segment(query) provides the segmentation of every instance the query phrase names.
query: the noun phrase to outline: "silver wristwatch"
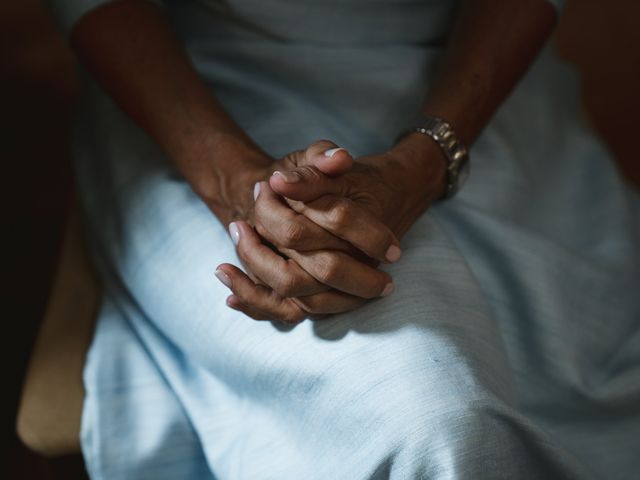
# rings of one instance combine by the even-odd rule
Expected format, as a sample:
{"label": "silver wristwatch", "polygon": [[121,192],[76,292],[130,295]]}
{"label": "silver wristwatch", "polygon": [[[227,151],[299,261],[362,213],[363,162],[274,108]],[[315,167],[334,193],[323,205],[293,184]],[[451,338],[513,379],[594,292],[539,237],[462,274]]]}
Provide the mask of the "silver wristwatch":
{"label": "silver wristwatch", "polygon": [[417,132],[431,137],[441,148],[448,162],[447,173],[447,185],[446,190],[442,198],[444,199],[453,197],[460,189],[468,177],[470,168],[469,155],[467,149],[457,138],[450,124],[439,118],[425,115],[421,115],[414,123],[415,126],[403,132],[396,141],[410,133]]}

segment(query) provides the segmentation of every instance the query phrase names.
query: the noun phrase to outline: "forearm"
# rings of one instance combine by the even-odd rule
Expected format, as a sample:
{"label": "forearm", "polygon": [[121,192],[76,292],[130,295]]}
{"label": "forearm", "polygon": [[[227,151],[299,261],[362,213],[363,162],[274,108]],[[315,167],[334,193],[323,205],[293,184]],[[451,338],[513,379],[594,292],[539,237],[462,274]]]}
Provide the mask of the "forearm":
{"label": "forearm", "polygon": [[98,8],[81,19],[72,31],[71,44],[82,63],[117,104],[155,140],[175,164],[196,191],[214,211],[232,208],[233,183],[239,180],[239,173],[268,160],[260,150],[224,110],[204,84],[191,64],[182,46],[173,33],[162,11],[151,3],[141,0],[122,0]]}
{"label": "forearm", "polygon": [[444,118],[453,126],[462,142],[470,146],[481,132],[497,109],[529,67],[553,30],[556,20],[556,10],[545,0],[466,0],[461,5],[457,20],[433,83],[430,89],[423,109],[424,113]]}
{"label": "forearm", "polygon": [[[554,28],[556,17],[555,9],[545,0],[465,0],[460,6],[456,22],[427,95],[423,108],[425,114],[439,117],[450,123],[461,141],[470,147],[533,61]],[[444,191],[444,158],[438,146],[427,136],[417,133],[413,133],[403,138],[394,149],[409,153],[399,170],[403,176],[406,190],[416,192],[415,210],[421,211]]]}

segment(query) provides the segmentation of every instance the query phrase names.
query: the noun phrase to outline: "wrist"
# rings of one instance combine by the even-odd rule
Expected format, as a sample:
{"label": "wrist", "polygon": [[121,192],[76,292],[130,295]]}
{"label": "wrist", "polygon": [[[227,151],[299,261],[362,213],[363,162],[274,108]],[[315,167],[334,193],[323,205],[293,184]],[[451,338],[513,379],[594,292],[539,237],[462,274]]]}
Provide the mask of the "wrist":
{"label": "wrist", "polygon": [[429,204],[441,198],[446,189],[448,160],[440,147],[432,138],[414,131],[402,137],[392,148],[389,152],[394,161],[395,181],[411,196]]}
{"label": "wrist", "polygon": [[447,159],[438,144],[427,136],[417,133],[410,133],[402,138],[391,150],[393,157],[398,159],[395,168],[396,181],[402,190],[400,194],[402,200],[401,207],[398,213],[399,235],[403,235],[431,204],[442,197],[447,187]]}
{"label": "wrist", "polygon": [[265,178],[273,161],[269,156],[252,143],[225,132],[216,132],[204,135],[193,142],[188,149],[184,149],[176,159],[176,163],[194,191],[222,223],[226,224],[235,219],[245,219],[253,206],[252,187],[256,182]]}
{"label": "wrist", "polygon": [[386,187],[382,190],[389,193],[380,195],[381,200],[386,206],[383,216],[385,221],[400,239],[422,213],[436,200],[441,197],[446,188],[446,179],[447,161],[438,144],[426,136],[419,134],[409,134],[401,139],[392,149],[380,155],[375,155],[359,160],[374,168],[377,176]]}

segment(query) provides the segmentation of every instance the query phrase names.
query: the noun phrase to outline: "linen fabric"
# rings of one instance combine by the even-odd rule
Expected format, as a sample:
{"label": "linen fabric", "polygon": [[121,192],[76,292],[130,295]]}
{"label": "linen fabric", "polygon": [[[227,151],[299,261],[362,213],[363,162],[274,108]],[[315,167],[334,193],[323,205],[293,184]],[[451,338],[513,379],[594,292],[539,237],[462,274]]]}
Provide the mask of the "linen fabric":
{"label": "linen fabric", "polygon": [[[156,146],[101,90],[88,79],[73,141],[80,190],[94,254],[105,285],[105,297],[84,373],[86,392],[81,442],[89,474],[96,479],[529,479],[629,479],[640,471],[640,208],[638,196],[624,185],[607,151],[593,136],[581,118],[577,75],[547,47],[471,150],[471,178],[456,198],[430,207],[402,240],[403,256],[397,264],[383,267],[394,277],[396,292],[353,312],[287,329],[268,322],[255,322],[224,306],[228,290],[212,276],[221,262],[239,263],[224,226],[215,219]],[[456,1],[346,1],[230,0],[226,2],[166,1],[164,7],[201,76],[235,119],[269,153],[277,157],[327,137],[357,156],[387,150],[402,126],[419,110],[455,14]],[[97,2],[59,2],[66,19],[77,19]]]}

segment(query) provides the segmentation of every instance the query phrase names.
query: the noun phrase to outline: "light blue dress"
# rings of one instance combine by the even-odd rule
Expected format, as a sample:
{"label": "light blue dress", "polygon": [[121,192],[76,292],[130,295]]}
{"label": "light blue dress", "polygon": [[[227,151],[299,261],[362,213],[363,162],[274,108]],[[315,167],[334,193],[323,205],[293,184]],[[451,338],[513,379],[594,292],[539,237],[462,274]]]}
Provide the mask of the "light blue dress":
{"label": "light blue dress", "polygon": [[[227,290],[213,276],[220,262],[238,263],[229,236],[149,138],[88,79],[73,142],[81,194],[95,254],[105,285],[105,298],[84,374],[86,393],[81,438],[87,468],[94,479],[579,479],[628,479],[640,476],[640,201],[623,183],[607,152],[581,119],[577,75],[547,48],[472,149],[471,179],[455,199],[431,207],[404,237],[402,261],[386,267],[396,282],[396,293],[353,312],[286,330],[265,322],[254,322],[224,306]],[[186,0],[162,2],[202,77],[233,116],[264,149],[275,157],[327,137],[357,155],[384,151],[421,104],[454,16],[455,0]],[[101,0],[60,0],[51,4],[66,29]]]}

